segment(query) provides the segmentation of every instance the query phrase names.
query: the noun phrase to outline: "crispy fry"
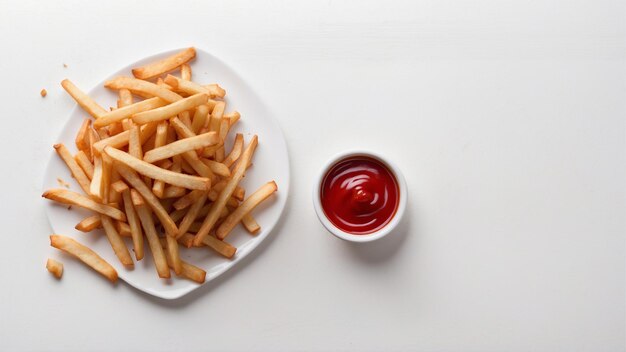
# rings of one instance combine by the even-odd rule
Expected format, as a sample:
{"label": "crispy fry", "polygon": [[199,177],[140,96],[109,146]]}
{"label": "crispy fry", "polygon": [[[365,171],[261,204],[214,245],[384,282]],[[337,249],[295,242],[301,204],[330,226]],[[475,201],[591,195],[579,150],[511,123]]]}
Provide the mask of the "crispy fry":
{"label": "crispy fry", "polygon": [[173,203],[173,207],[178,210],[186,208],[192,205],[201,194],[207,192],[196,190],[193,191],[180,198]]}
{"label": "crispy fry", "polygon": [[134,93],[143,95],[145,96],[158,97],[170,103],[183,99],[181,96],[165,88],[150,82],[128,77],[121,76],[105,82],[105,87],[111,89],[127,89]]}
{"label": "crispy fry", "polygon": [[184,188],[176,186],[167,186],[164,190],[163,194],[162,199],[175,198],[181,197],[185,195],[186,192]]}
{"label": "crispy fry", "polygon": [[113,222],[109,216],[101,215],[101,222],[104,229],[107,237],[116,255],[122,264],[128,266],[133,266],[134,264],[125,243],[117,231]]}
{"label": "crispy fry", "polygon": [[46,269],[58,279],[62,278],[63,270],[63,264],[53,259],[49,258],[47,261],[46,265]]}
{"label": "crispy fry", "polygon": [[216,83],[212,83],[214,84],[209,84],[202,86],[207,89],[211,92],[212,95],[219,98],[224,98],[226,94],[226,91]]}
{"label": "crispy fry", "polygon": [[133,203],[131,197],[131,192],[128,187],[122,191],[122,195],[124,206],[125,212],[127,217],[131,235],[133,242],[133,246],[135,254],[136,261],[142,260],[144,256],[143,235],[140,221]]}
{"label": "crispy fry", "polygon": [[[95,128],[103,127],[123,120],[132,116],[132,115],[162,107],[168,104],[168,102],[158,97],[154,97],[134,104],[125,106],[109,112],[107,112],[94,122],[93,124]],[[129,90],[123,88],[120,92]]]}
{"label": "crispy fry", "polygon": [[176,239],[170,236],[166,236],[166,257],[170,259],[168,264],[172,267],[177,275],[182,275],[182,263],[179,254],[179,248],[178,243]]}
{"label": "crispy fry", "polygon": [[[237,186],[234,191],[232,197],[237,198],[235,199],[243,201],[245,194],[245,190],[242,186]],[[228,180],[223,180],[213,185],[211,191],[220,192],[225,188],[228,183]],[[214,199],[210,199],[213,201],[218,198],[216,193],[216,198]]]}
{"label": "crispy fry", "polygon": [[236,187],[245,174],[246,168],[252,157],[258,143],[258,139],[255,134],[244,151],[243,154],[238,162],[234,172],[226,187],[220,193],[218,199],[213,204],[209,213],[203,222],[202,228],[198,232],[194,240],[194,244],[202,243],[203,240],[208,234],[218,220],[219,215],[234,191]]}
{"label": "crispy fry", "polygon": [[64,79],[61,83],[62,87],[67,91],[78,104],[79,106],[93,117],[97,119],[101,116],[106,113],[106,110],[99,105],[86,94],[84,93],[78,88],[70,81],[68,79]]}
{"label": "crispy fry", "polygon": [[129,224],[122,222],[116,221],[115,224],[116,229],[121,237],[132,237],[132,236]]}
{"label": "crispy fry", "polygon": [[[181,260],[181,271],[178,275],[182,277],[186,278],[200,284],[204,283],[206,275],[206,272],[202,269],[186,262]],[[168,264],[171,268],[174,268],[174,262],[169,254],[166,251],[166,257]]]}
{"label": "crispy fry", "polygon": [[90,182],[88,178],[83,170],[74,159],[68,149],[61,143],[53,145],[57,153],[65,163],[69,169],[73,178],[75,178],[81,188],[84,192],[89,193],[90,186]]}
{"label": "crispy fry", "polygon": [[[120,148],[128,145],[130,132],[129,131],[125,131],[112,137],[102,140],[100,140],[94,143],[94,149],[101,153],[107,145],[115,148]],[[156,132],[157,123],[149,123],[142,126],[141,125],[140,138],[142,145],[149,137]]]}
{"label": "crispy fry", "polygon": [[270,181],[261,187],[247,198],[243,203],[228,216],[216,230],[216,238],[223,240],[242,219],[244,215],[248,214],[253,209],[272,194],[277,191],[277,186],[274,181]]}
{"label": "crispy fry", "polygon": [[195,220],[199,212],[204,205],[207,199],[207,193],[202,191],[195,200],[193,204],[179,225],[179,232],[176,237],[179,237],[186,233],[190,226]]}
{"label": "crispy fry", "polygon": [[68,237],[60,235],[51,235],[50,238],[51,246],[66,252],[76,257],[89,266],[104,276],[112,282],[116,282],[118,277],[116,270],[96,253],[87,247]]}
{"label": "crispy fry", "polygon": [[225,119],[222,119],[220,125],[219,134],[219,138],[221,142],[221,143],[220,147],[216,150],[215,155],[215,160],[218,162],[222,162],[225,157],[224,153],[225,155],[224,143],[229,130],[229,120]]}
{"label": "crispy fry", "polygon": [[224,177],[230,177],[231,173],[229,168],[225,165],[222,163],[212,160],[205,159],[201,159],[202,162],[209,167],[214,174]]}
{"label": "crispy fry", "polygon": [[89,131],[91,124],[91,120],[89,119],[85,119],[82,124],[76,136],[75,140],[75,144],[78,150],[84,150],[88,148],[89,146],[88,140],[89,136]]}
{"label": "crispy fry", "polygon": [[164,252],[159,241],[155,226],[150,209],[146,204],[143,197],[136,190],[131,190],[131,196],[133,204],[139,217],[151,250],[158,275],[162,278],[170,278],[170,271],[168,267]]}
{"label": "crispy fry", "polygon": [[259,233],[261,229],[260,225],[255,220],[250,213],[246,214],[242,218],[241,222],[247,231],[252,234],[255,235]]}
{"label": "crispy fry", "polygon": [[74,159],[76,162],[81,168],[89,180],[91,180],[93,176],[94,168],[93,164],[92,164],[87,156],[83,150],[79,150],[75,156],[74,155]]}
{"label": "crispy fry", "polygon": [[129,184],[138,192],[139,192],[145,201],[152,209],[160,221],[168,235],[174,236],[178,233],[178,229],[176,225],[169,216],[167,212],[156,197],[146,185],[139,177],[134,170],[123,164],[118,163],[116,166],[121,176],[128,181]]}
{"label": "crispy fry", "polygon": [[132,69],[132,72],[135,77],[141,79],[149,79],[160,75],[169,71],[171,71],[195,58],[196,54],[195,48],[191,47],[164,59],[144,66]]}
{"label": "crispy fry", "polygon": [[101,228],[101,224],[100,215],[93,215],[86,218],[85,218],[75,226],[75,229],[80,231],[83,232],[90,232],[97,228]]}
{"label": "crispy fry", "polygon": [[105,152],[113,159],[133,169],[141,174],[151,178],[160,180],[166,183],[177,186],[190,189],[206,190],[210,189],[211,182],[210,179],[183,174],[160,168],[154,165],[145,162],[117,149],[110,147],[106,147]]}
{"label": "crispy fry", "polygon": [[222,162],[226,167],[230,168],[234,163],[240,156],[243,149],[243,135],[238,133],[236,136],[235,141],[233,147],[227,157]]}
{"label": "crispy fry", "polygon": [[94,172],[92,177],[88,194],[89,194],[95,199],[99,201],[103,201],[103,185],[102,181],[103,171],[102,159],[99,155],[94,158]]}
{"label": "crispy fry", "polygon": [[172,87],[173,90],[177,92],[191,95],[200,93],[207,94],[211,98],[224,98],[225,91],[218,86],[213,86],[207,87],[203,86],[191,81],[182,79],[168,74],[164,81],[167,84]]}
{"label": "crispy fry", "polygon": [[133,104],[133,100],[132,93],[127,89],[121,89],[118,91],[119,97],[118,104],[118,108],[129,106]]}
{"label": "crispy fry", "polygon": [[219,132],[220,127],[225,107],[225,103],[221,101],[215,105],[215,106],[212,111],[211,115],[210,126],[210,131]]}
{"label": "crispy fry", "polygon": [[111,189],[115,192],[120,194],[126,190],[130,189],[129,188],[124,181],[120,180],[116,180],[118,181],[112,183],[111,185]]}
{"label": "crispy fry", "polygon": [[231,127],[239,121],[240,117],[241,116],[239,112],[235,111],[233,112],[228,114],[224,114],[223,117],[224,118],[228,118],[230,123],[229,122],[230,126]]}
{"label": "crispy fry", "polygon": [[164,146],[152,150],[146,153],[144,157],[144,161],[151,163],[171,157],[175,155],[181,154],[187,151],[192,151],[196,149],[217,144],[219,140],[219,138],[217,134],[213,132],[202,134],[190,138],[186,138]]}
{"label": "crispy fry", "polygon": [[80,194],[64,189],[50,189],[43,193],[42,197],[65,204],[74,205],[97,212],[101,214],[109,216],[117,220],[126,221],[126,218],[123,212],[111,206],[98,203]]}
{"label": "crispy fry", "polygon": [[110,188],[112,169],[112,161],[110,157],[105,154],[101,154],[102,162],[102,199],[105,204],[113,200],[109,199]]}
{"label": "crispy fry", "polygon": [[[230,259],[235,255],[237,248],[231,245],[226,242],[219,240],[211,235],[208,235],[202,239],[201,243],[211,248],[223,256]],[[194,239],[194,245],[196,245],[195,239],[198,238],[197,235]]]}
{"label": "crispy fry", "polygon": [[182,79],[190,81],[192,78],[192,70],[190,66],[186,63],[182,65],[181,64],[180,70],[181,68],[181,77]]}
{"label": "crispy fry", "polygon": [[142,145],[140,139],[140,133],[139,126],[131,121],[129,127],[129,154],[134,157],[138,159],[143,159]]}
{"label": "crispy fry", "polygon": [[142,124],[150,122],[167,120],[185,111],[206,103],[208,99],[208,95],[204,94],[196,94],[176,101],[164,106],[147,111],[136,113],[132,115],[132,118],[135,123]]}
{"label": "crispy fry", "polygon": [[197,134],[201,132],[199,131],[205,126],[209,112],[209,108],[208,105],[201,105],[197,107],[193,117],[192,124],[192,128],[193,132]]}

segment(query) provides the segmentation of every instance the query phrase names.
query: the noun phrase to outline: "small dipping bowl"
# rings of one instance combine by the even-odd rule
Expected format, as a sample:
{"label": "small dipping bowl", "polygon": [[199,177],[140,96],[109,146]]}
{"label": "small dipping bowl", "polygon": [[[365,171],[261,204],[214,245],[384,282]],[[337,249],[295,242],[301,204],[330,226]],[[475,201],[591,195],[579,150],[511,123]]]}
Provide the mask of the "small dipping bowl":
{"label": "small dipping bowl", "polygon": [[337,154],[326,163],[317,176],[313,191],[313,203],[317,216],[326,229],[335,236],[346,241],[357,242],[370,242],[381,238],[391,233],[401,220],[406,208],[408,192],[406,182],[399,168],[387,158],[378,153],[360,150],[354,150]]}

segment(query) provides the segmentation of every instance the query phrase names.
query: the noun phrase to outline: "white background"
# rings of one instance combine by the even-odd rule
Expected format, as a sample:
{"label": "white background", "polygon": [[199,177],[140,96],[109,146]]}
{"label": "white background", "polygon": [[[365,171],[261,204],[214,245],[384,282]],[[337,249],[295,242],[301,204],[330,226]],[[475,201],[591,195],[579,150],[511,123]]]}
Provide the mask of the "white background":
{"label": "white background", "polygon": [[[1,138],[1,158],[0,350],[218,350],[623,351],[625,347],[626,117],[626,8],[623,1],[316,1],[303,2],[181,1],[53,1],[33,2],[0,0]],[[123,283],[113,286],[77,262],[66,259],[64,279],[56,281],[44,269],[46,258],[55,254],[47,240],[50,230],[40,199],[43,170],[53,144],[74,105],[58,85],[67,76],[87,90],[115,70],[145,56],[191,44],[207,50],[234,68],[262,97],[285,132],[291,159],[292,189],[282,221],[267,241],[235,270],[177,302],[148,297]],[[333,153],[358,146],[389,154],[404,171],[410,191],[408,212],[400,230],[382,241],[365,245],[346,244],[326,233],[315,217],[310,198],[315,172]],[[42,87],[50,93],[44,100],[38,94]]]}

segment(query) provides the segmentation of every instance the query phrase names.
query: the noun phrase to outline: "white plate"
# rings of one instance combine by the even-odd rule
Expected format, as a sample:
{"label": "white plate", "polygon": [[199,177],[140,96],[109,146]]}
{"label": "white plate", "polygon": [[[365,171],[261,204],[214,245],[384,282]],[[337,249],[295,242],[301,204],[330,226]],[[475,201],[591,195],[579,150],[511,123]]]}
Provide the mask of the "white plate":
{"label": "white plate", "polygon": [[[181,247],[181,258],[206,270],[207,274],[205,283],[214,279],[235,265],[256,248],[268,235],[279,219],[284,208],[289,188],[289,164],[286,144],[280,128],[270,116],[268,111],[254,91],[231,69],[218,59],[206,52],[197,49],[197,57],[191,64],[193,72],[193,80],[203,84],[218,83],[226,90],[227,111],[238,110],[242,115],[233,132],[243,133],[246,144],[253,133],[258,135],[260,142],[253,158],[253,165],[246,174],[242,184],[249,194],[267,181],[275,180],[278,186],[278,192],[256,209],[253,214],[263,229],[257,236],[250,236],[239,224],[226,240],[238,248],[236,255],[229,261],[210,250],[197,248],[189,250]],[[49,220],[54,232],[72,237],[94,250],[117,269],[119,277],[138,289],[155,296],[166,299],[178,298],[201,286],[188,280],[175,278],[165,280],[158,278],[151,255],[146,245],[146,254],[143,260],[135,263],[134,269],[127,270],[119,262],[102,231],[98,230],[91,233],[83,233],[74,229],[75,224],[90,213],[74,206],[70,212],[66,207],[47,200],[45,205]],[[57,177],[69,183],[72,190],[81,192],[80,188],[71,176],[65,165],[53,151],[44,178],[44,189],[59,188]],[[68,121],[57,141],[63,143],[73,152],[77,151],[74,142],[75,135],[87,114],[77,106],[72,112]],[[117,95],[104,88],[102,83],[88,93],[104,107],[115,106]],[[108,79],[121,75],[131,76],[130,69],[172,54],[176,50],[149,57],[134,63],[112,74]],[[227,144],[227,152],[232,145],[234,133],[230,133],[230,139]]]}

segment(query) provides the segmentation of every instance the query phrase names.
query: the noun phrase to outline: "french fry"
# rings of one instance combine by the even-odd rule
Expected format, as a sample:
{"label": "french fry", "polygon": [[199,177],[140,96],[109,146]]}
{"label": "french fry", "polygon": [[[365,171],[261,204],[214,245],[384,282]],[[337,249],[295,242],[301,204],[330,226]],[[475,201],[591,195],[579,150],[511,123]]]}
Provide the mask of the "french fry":
{"label": "french fry", "polygon": [[86,218],[85,218],[81,221],[75,226],[75,229],[82,232],[90,232],[97,228],[99,228],[103,225],[101,225],[100,215],[93,215]]}
{"label": "french fry", "polygon": [[118,163],[116,166],[120,174],[136,191],[140,193],[146,203],[148,204],[162,224],[167,234],[171,236],[176,236],[178,229],[176,225],[169,216],[167,212],[156,197],[146,185],[139,177],[134,170],[123,164]]}
{"label": "french fry", "polygon": [[88,178],[83,170],[74,159],[68,149],[61,143],[53,145],[57,153],[65,163],[69,169],[73,178],[76,180],[83,191],[88,194],[90,187],[90,182]]}
{"label": "french fry", "polygon": [[221,122],[225,108],[225,103],[221,101],[215,105],[215,106],[212,111],[211,115],[210,126],[210,131],[219,132]]}
{"label": "french fry", "polygon": [[132,237],[132,236],[129,224],[122,222],[117,221],[115,224],[116,229],[121,237]]}
{"label": "french fry", "polygon": [[93,176],[94,168],[93,164],[91,162],[84,151],[80,149],[74,157],[74,159],[83,171],[89,180],[91,180]]}
{"label": "french fry", "polygon": [[207,89],[211,92],[211,94],[219,98],[224,98],[226,94],[226,91],[216,83],[212,83],[214,84],[209,84],[202,86]]}
{"label": "french fry", "polygon": [[131,192],[128,187],[122,191],[122,195],[124,206],[125,212],[127,217],[131,235],[133,242],[133,246],[135,254],[136,261],[143,259],[144,255],[143,236],[141,224],[135,208],[131,198]]}
{"label": "french fry", "polygon": [[244,215],[242,218],[241,222],[246,230],[250,233],[254,235],[258,234],[260,232],[261,228],[260,226],[252,216],[249,212],[248,214]]}
{"label": "french fry", "polygon": [[127,166],[133,169],[141,174],[154,179],[160,180],[168,184],[190,189],[206,190],[210,189],[211,183],[210,179],[195,176],[187,175],[160,168],[139,159],[135,158],[127,153],[111,147],[105,147],[105,153],[118,162]]}
{"label": "french fry", "polygon": [[109,199],[110,188],[112,169],[112,161],[110,157],[105,154],[101,154],[102,162],[102,199],[105,204],[113,200]]}
{"label": "french fry", "polygon": [[187,232],[190,226],[195,220],[200,210],[204,205],[207,199],[207,193],[202,191],[195,200],[193,204],[179,225],[179,232],[176,237],[182,236],[183,234]]}
{"label": "french fry", "polygon": [[274,181],[270,181],[253,193],[236,209],[228,216],[216,230],[216,238],[223,240],[242,219],[244,215],[249,213],[259,204],[266,199],[272,194],[277,191],[277,186]]}
{"label": "french fry", "polygon": [[202,193],[206,193],[205,192],[197,190],[195,190],[191,192],[180,198],[173,203],[173,207],[178,210],[180,209],[184,209],[190,206],[200,197]]}
{"label": "french fry", "polygon": [[104,229],[107,237],[116,255],[122,264],[126,266],[134,266],[134,264],[125,243],[117,231],[111,219],[107,216],[101,214],[101,222]]}
{"label": "french fry", "polygon": [[132,72],[135,77],[141,79],[149,79],[160,75],[169,71],[171,71],[195,58],[196,54],[195,48],[191,47],[162,60],[140,67],[132,69]]}
{"label": "french fry", "polygon": [[[131,105],[124,106],[112,111],[104,113],[101,117],[94,121],[93,126],[96,128],[104,127],[117,122],[120,122],[125,119],[130,117],[135,114],[151,110],[162,107],[168,104],[168,102],[158,97],[147,99]],[[125,91],[130,92],[126,89],[121,89],[120,92]]]}
{"label": "french fry", "polygon": [[64,79],[61,83],[62,86],[78,104],[79,106],[93,117],[97,119],[101,116],[106,113],[106,110],[99,105],[86,94],[78,88],[68,79]]}
{"label": "french fry", "polygon": [[106,139],[110,137],[107,130],[104,128],[98,128],[100,129],[96,129],[96,131],[98,135],[99,139]]}
{"label": "french fry", "polygon": [[[206,273],[207,272],[202,269],[184,261],[181,261],[181,273],[178,275],[200,284],[205,283]],[[166,251],[166,258],[169,266],[174,268],[174,263],[170,255]]]}
{"label": "french fry", "polygon": [[[223,256],[230,259],[235,255],[237,248],[233,246],[210,235],[208,235],[202,239],[201,243],[209,247],[217,252]],[[194,245],[196,245],[195,239],[197,238],[197,234],[194,240]]]}
{"label": "french fry", "polygon": [[189,80],[185,80],[168,74],[164,81],[167,84],[172,87],[173,90],[177,92],[191,95],[200,93],[207,94],[211,98],[223,98],[225,93],[221,88],[213,86],[209,87],[205,87]]}
{"label": "french fry", "polygon": [[224,177],[230,177],[231,173],[229,168],[225,165],[222,163],[212,160],[205,159],[201,159],[202,162],[209,167],[214,174]]}
{"label": "french fry", "polygon": [[85,119],[82,124],[76,136],[75,141],[76,146],[78,150],[84,150],[88,148],[89,146],[88,141],[89,135],[88,137],[90,127],[91,125],[91,120],[89,119]]}
{"label": "french fry", "polygon": [[63,271],[63,264],[53,259],[49,258],[47,261],[46,265],[46,269],[59,280],[62,277]]}
{"label": "french fry", "polygon": [[239,121],[240,117],[241,116],[239,112],[235,111],[233,112],[228,114],[224,114],[223,117],[224,118],[228,118],[230,123],[230,127],[231,127]]}
{"label": "french fry", "polygon": [[[119,97],[118,104],[118,108],[129,106],[133,104],[133,100],[132,93],[127,89],[121,89],[118,91]],[[102,118],[105,116],[101,117]]]}
{"label": "french fry", "polygon": [[163,249],[160,243],[150,209],[147,205],[143,197],[136,190],[131,190],[131,194],[132,202],[136,210],[147,239],[155,264],[158,276],[162,278],[170,278],[170,270],[169,270]]}
{"label": "french fry", "polygon": [[182,65],[181,66],[181,77],[182,79],[190,81],[192,77],[192,71],[191,66],[186,63]]}
{"label": "french fry", "polygon": [[[244,200],[245,193],[245,189],[241,186],[237,186],[234,191],[232,197],[242,201]],[[220,192],[225,188],[228,183],[228,180],[223,180],[213,185],[211,191]],[[210,199],[213,201],[218,198],[214,198],[216,199]]]}
{"label": "french fry", "polygon": [[129,154],[134,157],[138,159],[142,159],[143,157],[142,146],[140,138],[140,133],[139,126],[131,121],[129,127]]}
{"label": "french fry", "polygon": [[234,191],[236,187],[245,174],[246,168],[252,157],[258,143],[258,139],[255,134],[244,151],[239,161],[231,178],[226,186],[219,195],[218,199],[213,204],[209,213],[205,219],[201,228],[196,235],[194,240],[194,244],[200,244],[218,220],[219,215]]}
{"label": "french fry", "polygon": [[[112,137],[102,140],[97,141],[93,145],[94,149],[100,153],[104,150],[104,147],[109,146],[116,148],[121,148],[128,145],[130,132],[129,131],[125,131]],[[157,123],[149,123],[142,126],[140,132],[140,139],[142,144],[154,134],[156,130]]]}
{"label": "french fry", "polygon": [[98,134],[91,128],[89,128],[88,135],[88,142],[89,148],[85,149],[85,152],[92,163],[94,162],[94,156],[99,153],[94,147],[96,143],[100,141],[100,138]]}
{"label": "french fry", "polygon": [[243,149],[243,135],[238,133],[235,138],[235,141],[233,147],[227,157],[222,162],[226,167],[230,168],[234,163],[240,156]]}
{"label": "french fry", "polygon": [[102,184],[103,168],[102,160],[101,156],[95,156],[94,159],[94,172],[91,180],[90,187],[88,193],[95,199],[99,201],[103,201],[103,182]]}
{"label": "french fry", "polygon": [[201,105],[197,107],[192,120],[192,131],[197,134],[201,132],[199,131],[205,126],[209,112],[209,108],[208,105]]}
{"label": "french fry", "polygon": [[187,151],[192,151],[196,149],[217,144],[219,140],[219,138],[217,134],[213,132],[198,135],[190,138],[186,138],[158,148],[156,148],[148,152],[144,156],[144,161],[150,163],[169,158],[175,155],[182,154]]}
{"label": "french fry", "polygon": [[105,87],[111,89],[127,89],[136,94],[140,94],[144,96],[158,97],[170,103],[183,99],[183,97],[165,88],[153,83],[134,78],[121,76],[105,82]]}
{"label": "french fry", "polygon": [[136,113],[132,115],[132,120],[138,124],[144,124],[150,122],[157,122],[169,119],[183,112],[194,108],[200,105],[207,103],[208,95],[204,94],[196,94],[186,98],[182,98],[170,104],[147,111]]}
{"label": "french fry", "polygon": [[184,188],[176,186],[167,186],[164,190],[163,194],[162,199],[176,198],[184,196],[186,192]]}
{"label": "french fry", "polygon": [[215,155],[215,159],[217,162],[221,162],[225,159],[225,154],[224,143],[229,130],[229,120],[225,119],[222,118],[220,125],[219,132],[219,138],[221,142],[220,147],[216,150]]}
{"label": "french fry", "polygon": [[177,275],[182,275],[182,263],[179,254],[179,248],[178,243],[176,239],[170,236],[166,236],[166,257],[170,259],[168,264],[172,267]]}
{"label": "french fry", "polygon": [[68,237],[60,235],[51,235],[50,240],[51,246],[74,256],[107,278],[110,282],[116,282],[118,277],[117,272],[113,267],[92,250],[87,247]]}
{"label": "french fry", "polygon": [[43,193],[42,197],[61,203],[70,205],[74,205],[106,215],[116,220],[122,221],[126,221],[126,218],[123,212],[111,206],[98,203],[87,197],[71,191],[63,189],[49,189]]}

